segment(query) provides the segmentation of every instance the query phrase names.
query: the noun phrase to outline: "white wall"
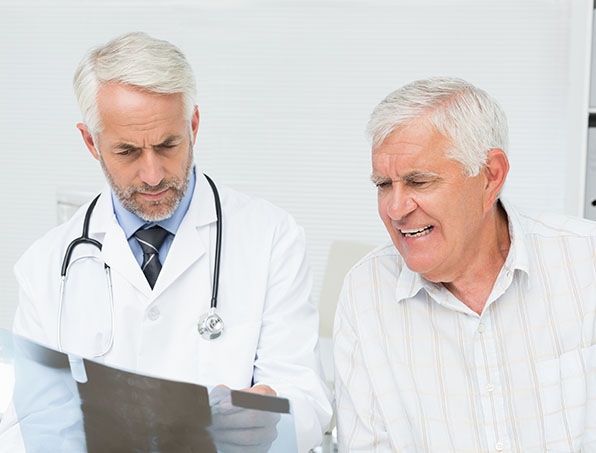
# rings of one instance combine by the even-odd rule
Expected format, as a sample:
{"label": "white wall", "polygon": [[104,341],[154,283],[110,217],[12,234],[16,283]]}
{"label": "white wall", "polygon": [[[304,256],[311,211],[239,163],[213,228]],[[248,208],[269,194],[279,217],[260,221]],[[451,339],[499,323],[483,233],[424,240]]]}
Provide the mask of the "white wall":
{"label": "white wall", "polygon": [[458,0],[250,1],[105,1],[81,0],[0,2],[0,166],[2,173],[0,196],[4,229],[0,259],[0,327],[8,327],[18,295],[11,265],[31,242],[56,223],[56,194],[65,187],[98,191],[104,182],[99,167],[86,151],[74,126],[79,117],[70,84],[74,68],[86,49],[125,31],[140,29],[175,43],[187,54],[197,74],[201,117],[196,159],[217,181],[270,200],[292,212],[305,228],[316,281],[315,298],[319,295],[330,243],[337,239],[354,239],[371,244],[385,241],[385,234],[376,214],[375,192],[369,181],[369,148],[362,132],[371,109],[390,91],[411,80],[435,74],[459,75],[482,87],[501,101],[510,118],[512,171],[505,193],[523,206],[580,214],[585,130],[586,48],[591,20],[589,0]]}

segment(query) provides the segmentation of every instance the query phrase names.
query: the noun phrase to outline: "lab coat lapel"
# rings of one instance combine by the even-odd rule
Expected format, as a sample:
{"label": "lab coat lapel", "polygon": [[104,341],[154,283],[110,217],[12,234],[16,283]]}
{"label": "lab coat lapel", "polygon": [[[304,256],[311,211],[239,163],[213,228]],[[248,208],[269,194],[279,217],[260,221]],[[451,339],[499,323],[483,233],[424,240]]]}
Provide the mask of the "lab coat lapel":
{"label": "lab coat lapel", "polygon": [[191,203],[174,239],[155,286],[154,291],[156,297],[165,290],[191,266],[205,255],[210,248],[209,225],[215,223],[217,219],[214,204],[214,198],[210,187],[202,174],[197,169],[197,179]]}
{"label": "lab coat lapel", "polygon": [[153,291],[157,294],[161,293],[186,271],[191,266],[205,254],[206,248],[205,244],[203,243],[195,225],[191,222],[187,222],[183,221],[179,228],[160,273]]}
{"label": "lab coat lapel", "polygon": [[110,190],[106,189],[102,194],[92,215],[90,229],[100,242],[102,242],[102,257],[104,261],[111,269],[113,276],[116,274],[120,275],[130,284],[147,297],[150,297],[151,290],[141,269],[130,249],[128,242],[122,229],[118,223],[114,213]]}
{"label": "lab coat lapel", "polygon": [[102,251],[105,261],[111,268],[113,274],[120,274],[124,279],[147,297],[150,297],[151,289],[138,263],[134,257],[124,233],[114,218],[114,223],[108,227],[104,241]]}

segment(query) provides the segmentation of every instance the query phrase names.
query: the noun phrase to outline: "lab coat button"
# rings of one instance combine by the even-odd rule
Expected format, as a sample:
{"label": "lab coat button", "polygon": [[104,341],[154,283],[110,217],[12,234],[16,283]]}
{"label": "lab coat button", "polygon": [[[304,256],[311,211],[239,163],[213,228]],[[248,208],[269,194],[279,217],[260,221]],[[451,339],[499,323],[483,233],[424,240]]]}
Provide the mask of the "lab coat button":
{"label": "lab coat button", "polygon": [[148,314],[148,318],[153,321],[157,320],[159,318],[160,314],[160,312],[158,308],[157,307],[153,307],[149,310]]}

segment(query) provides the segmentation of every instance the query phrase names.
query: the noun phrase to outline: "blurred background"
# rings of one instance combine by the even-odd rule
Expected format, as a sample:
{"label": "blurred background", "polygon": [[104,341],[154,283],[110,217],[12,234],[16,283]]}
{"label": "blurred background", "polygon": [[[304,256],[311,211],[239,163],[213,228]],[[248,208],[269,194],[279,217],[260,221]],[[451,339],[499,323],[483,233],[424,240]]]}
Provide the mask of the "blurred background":
{"label": "blurred background", "polygon": [[80,203],[103,188],[104,179],[99,166],[86,149],[74,125],[81,120],[71,88],[72,74],[85,51],[126,31],[140,30],[175,43],[188,57],[196,73],[201,120],[195,154],[198,166],[220,183],[269,200],[291,212],[305,228],[315,280],[314,296],[324,313],[322,336],[330,336],[330,321],[343,273],[358,256],[388,239],[376,212],[376,192],[370,181],[370,148],[363,131],[371,110],[389,92],[414,79],[435,75],[457,75],[485,89],[502,104],[510,120],[510,156],[512,168],[504,194],[522,207],[584,216],[593,0],[322,0],[318,1],[274,0],[103,1],[95,0],[14,1],[0,0],[0,167],[2,171],[0,201],[3,211],[0,263],[0,327],[9,328],[17,301],[17,289],[11,267],[29,244],[67,216],[70,205]]}

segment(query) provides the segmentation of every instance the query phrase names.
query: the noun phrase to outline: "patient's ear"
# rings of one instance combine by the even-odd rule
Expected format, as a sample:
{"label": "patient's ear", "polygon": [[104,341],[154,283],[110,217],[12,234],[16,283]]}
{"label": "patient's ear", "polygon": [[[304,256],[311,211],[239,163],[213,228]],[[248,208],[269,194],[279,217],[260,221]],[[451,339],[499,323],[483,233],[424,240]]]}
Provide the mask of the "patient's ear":
{"label": "patient's ear", "polygon": [[501,148],[492,148],[487,154],[487,161],[482,170],[484,173],[486,180],[484,203],[484,207],[485,211],[489,210],[493,205],[503,187],[510,168],[508,159],[506,154]]}
{"label": "patient's ear", "polygon": [[86,126],[82,123],[78,123],[76,126],[81,133],[84,142],[86,146],[95,159],[99,160],[99,153],[95,146],[94,141],[92,135],[88,130]]}

